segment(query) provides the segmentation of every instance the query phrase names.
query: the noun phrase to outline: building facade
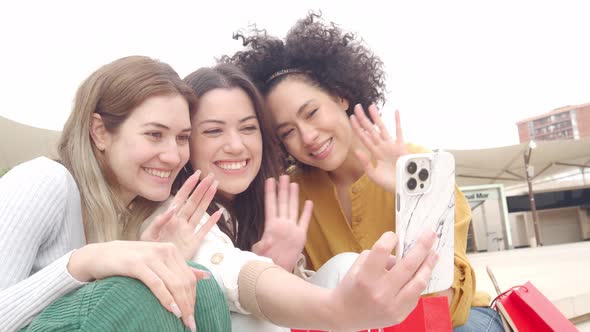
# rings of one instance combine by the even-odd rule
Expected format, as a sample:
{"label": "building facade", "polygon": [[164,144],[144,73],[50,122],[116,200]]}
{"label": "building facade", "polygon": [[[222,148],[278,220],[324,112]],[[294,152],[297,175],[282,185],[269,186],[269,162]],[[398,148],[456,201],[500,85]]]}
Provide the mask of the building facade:
{"label": "building facade", "polygon": [[548,140],[573,139],[578,139],[585,136],[590,136],[590,103],[580,105],[568,106],[559,108],[547,113],[517,122],[519,137],[521,143],[533,140],[537,141]]}

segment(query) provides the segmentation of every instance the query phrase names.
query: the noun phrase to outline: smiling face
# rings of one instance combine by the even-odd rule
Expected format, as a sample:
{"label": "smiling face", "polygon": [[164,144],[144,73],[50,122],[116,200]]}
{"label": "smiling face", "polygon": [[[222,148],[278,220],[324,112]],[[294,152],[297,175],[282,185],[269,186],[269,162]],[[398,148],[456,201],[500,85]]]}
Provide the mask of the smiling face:
{"label": "smiling face", "polygon": [[267,105],[272,115],[275,131],[289,153],[300,162],[327,171],[334,171],[343,164],[351,150],[353,133],[346,111],[349,105],[347,101],[331,96],[319,88],[310,84],[301,78],[287,77],[271,90],[266,99]]}
{"label": "smiling face", "polygon": [[235,195],[245,191],[257,175],[261,165],[262,155],[262,139],[259,125],[252,102],[246,93],[237,87],[229,89],[215,89],[206,93],[200,98],[197,112],[192,121],[193,129],[191,143],[191,164],[194,169],[200,169],[203,177],[212,172],[219,183],[217,191],[231,199]]}
{"label": "smiling face", "polygon": [[119,185],[117,194],[127,205],[138,195],[152,201],[163,201],[169,197],[173,181],[189,157],[190,121],[188,104],[182,96],[178,95],[170,96],[155,96],[147,99],[131,112],[130,116],[122,123],[115,133],[106,133],[104,148],[105,161]]}

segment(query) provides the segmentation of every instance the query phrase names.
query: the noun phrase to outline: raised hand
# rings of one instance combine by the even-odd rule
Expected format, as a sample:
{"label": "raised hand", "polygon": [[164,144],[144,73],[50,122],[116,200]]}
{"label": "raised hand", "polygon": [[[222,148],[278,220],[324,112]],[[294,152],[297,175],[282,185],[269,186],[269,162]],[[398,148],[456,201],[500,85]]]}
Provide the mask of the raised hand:
{"label": "raised hand", "polygon": [[267,179],[265,183],[265,229],[262,237],[260,241],[253,245],[252,250],[256,254],[273,259],[274,263],[282,267],[286,270],[292,272],[298,258],[303,249],[306,239],[307,231],[311,217],[313,205],[311,201],[306,201],[300,217],[299,214],[299,189],[297,183],[289,183],[289,176],[283,175],[279,177],[278,194],[276,180],[272,178]]}
{"label": "raised hand", "polygon": [[192,194],[190,194],[197,183],[200,175],[200,170],[190,176],[175,196],[169,210],[156,218],[141,235],[141,241],[165,242],[169,242],[175,245],[187,260],[192,259],[197,251],[203,239],[209,231],[218,221],[222,213],[221,209],[212,214],[204,225],[198,228],[200,222],[215,195],[218,183],[214,180],[211,174],[204,178],[198,185]]}
{"label": "raised hand", "polygon": [[[355,132],[367,150],[371,153],[370,157],[361,151],[355,151],[357,156],[364,166],[369,178],[389,192],[395,192],[395,180],[396,162],[399,157],[408,153],[403,138],[399,111],[395,111],[396,129],[396,139],[391,137],[380,116],[375,105],[373,103],[368,109],[372,122],[368,119],[363,110],[361,105],[355,105],[354,114],[350,116],[352,127]],[[375,159],[375,165],[370,161]]]}
{"label": "raised hand", "polygon": [[[430,276],[438,258],[437,254],[431,249],[435,239],[435,232],[428,232],[422,235],[407,255],[396,261],[392,258],[391,253],[397,242],[397,236],[392,232],[385,232],[370,250],[363,251],[332,294],[332,303],[337,303],[341,307],[337,310],[343,328],[374,326],[388,326],[403,321],[415,307],[422,292],[428,284]],[[358,326],[359,322],[364,321],[364,325]]]}

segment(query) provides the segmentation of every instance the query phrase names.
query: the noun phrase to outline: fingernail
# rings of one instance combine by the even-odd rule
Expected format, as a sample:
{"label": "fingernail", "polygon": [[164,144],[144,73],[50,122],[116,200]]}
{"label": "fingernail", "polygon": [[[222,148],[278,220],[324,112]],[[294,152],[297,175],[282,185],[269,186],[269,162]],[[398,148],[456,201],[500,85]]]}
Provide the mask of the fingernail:
{"label": "fingernail", "polygon": [[190,316],[188,320],[189,320],[189,326],[188,326],[191,331],[191,332],[195,332],[197,331],[196,327],[196,323],[194,317],[195,316]]}
{"label": "fingernail", "polygon": [[196,171],[191,175],[198,179],[200,178],[201,172],[202,171],[198,170]]}
{"label": "fingernail", "polygon": [[176,303],[172,303],[170,306],[171,309],[173,314],[178,318],[181,318],[182,314],[177,304]]}
{"label": "fingernail", "polygon": [[167,212],[170,212],[175,210],[177,206],[176,203],[174,203],[169,207]]}
{"label": "fingernail", "polygon": [[213,183],[213,186],[217,187],[219,183],[218,179],[217,181],[216,179]]}
{"label": "fingernail", "polygon": [[205,280],[207,280],[211,278],[211,273],[207,271],[203,271],[202,279]]}

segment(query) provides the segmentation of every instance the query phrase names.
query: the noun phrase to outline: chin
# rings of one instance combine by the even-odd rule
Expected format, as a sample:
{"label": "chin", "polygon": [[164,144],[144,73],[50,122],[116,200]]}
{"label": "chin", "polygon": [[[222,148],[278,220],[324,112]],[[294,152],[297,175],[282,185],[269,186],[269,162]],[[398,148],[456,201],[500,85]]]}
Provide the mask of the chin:
{"label": "chin", "polygon": [[219,186],[218,188],[218,192],[223,195],[226,196],[232,196],[238,195],[244,192],[248,189],[249,183],[246,185],[241,184],[237,183],[235,183],[230,186],[223,187]]}
{"label": "chin", "polygon": [[339,163],[331,161],[323,161],[325,162],[317,163],[316,162],[315,167],[320,169],[326,172],[331,172],[339,168],[342,164],[343,163]]}
{"label": "chin", "polygon": [[143,197],[148,200],[156,202],[160,202],[164,201],[168,199],[170,195],[170,189],[169,191],[160,193],[160,192],[145,193],[144,195],[140,195]]}

